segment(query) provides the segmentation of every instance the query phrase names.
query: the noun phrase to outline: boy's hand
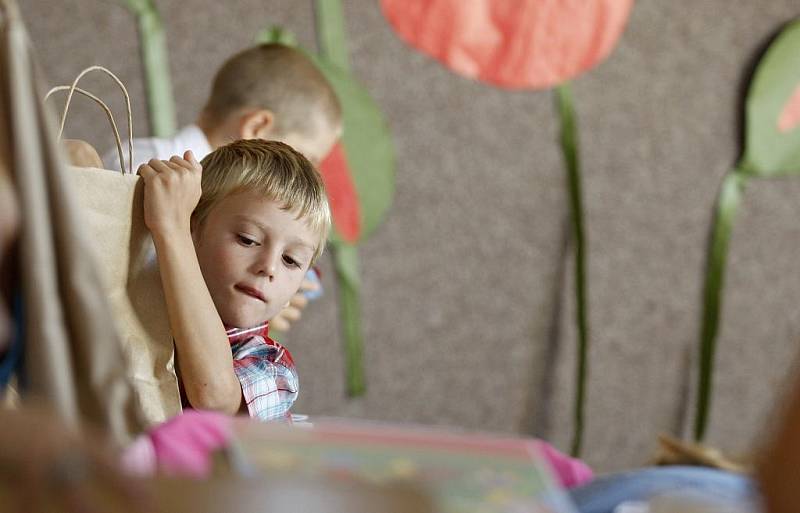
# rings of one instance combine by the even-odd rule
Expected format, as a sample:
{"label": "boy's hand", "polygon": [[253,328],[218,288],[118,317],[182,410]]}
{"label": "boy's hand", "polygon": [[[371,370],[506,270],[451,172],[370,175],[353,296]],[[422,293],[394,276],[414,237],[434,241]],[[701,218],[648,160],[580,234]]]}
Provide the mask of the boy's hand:
{"label": "boy's hand", "polygon": [[303,294],[303,291],[317,291],[320,287],[319,283],[304,278],[298,292],[293,296],[288,304],[274,317],[270,321],[270,328],[279,331],[286,332],[290,330],[291,324],[297,322],[302,316],[302,311],[307,305],[309,301],[307,297]]}
{"label": "boy's hand", "polygon": [[66,148],[69,162],[72,166],[81,167],[85,167],[104,168],[103,163],[98,153],[94,147],[85,141],[77,139],[63,139],[63,143]]}
{"label": "boy's hand", "polygon": [[174,156],[168,161],[153,159],[139,167],[138,172],[144,180],[145,185],[144,202],[144,215],[146,225],[154,235],[162,236],[182,231],[189,232],[191,215],[198,203],[202,193],[201,185],[202,167],[197,161],[191,151],[186,151],[183,157]]}

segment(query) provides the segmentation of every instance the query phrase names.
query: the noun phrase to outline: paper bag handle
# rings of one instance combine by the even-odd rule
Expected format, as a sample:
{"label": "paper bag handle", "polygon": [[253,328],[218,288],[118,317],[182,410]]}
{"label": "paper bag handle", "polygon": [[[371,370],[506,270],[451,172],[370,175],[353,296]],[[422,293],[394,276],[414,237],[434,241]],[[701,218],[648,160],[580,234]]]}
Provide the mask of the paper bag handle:
{"label": "paper bag handle", "polygon": [[121,140],[118,129],[110,109],[101,99],[89,92],[77,87],[79,80],[85,75],[92,71],[102,71],[111,77],[117,84],[121,90],[125,99],[128,125],[128,165],[129,173],[133,175],[133,157],[132,142],[133,134],[131,104],[129,95],[123,83],[109,70],[101,66],[92,66],[82,71],[75,79],[71,86],[57,86],[51,89],[45,96],[45,101],[55,92],[65,90],[69,90],[62,115],[58,135],[58,139],[62,136],[73,94],[77,92],[90,98],[99,104],[104,110],[111,124],[114,135],[120,161],[120,168],[124,175],[125,169]]}
{"label": "paper bag handle", "polygon": [[[83,89],[76,87],[74,91],[88,97],[98,103],[104,110],[109,120],[113,131],[118,153],[120,165],[120,169],[124,172],[124,163],[120,135],[112,113],[109,107],[95,95]],[[71,86],[57,86],[50,90],[45,97],[45,101],[54,93],[58,91],[67,90],[71,89]]]}

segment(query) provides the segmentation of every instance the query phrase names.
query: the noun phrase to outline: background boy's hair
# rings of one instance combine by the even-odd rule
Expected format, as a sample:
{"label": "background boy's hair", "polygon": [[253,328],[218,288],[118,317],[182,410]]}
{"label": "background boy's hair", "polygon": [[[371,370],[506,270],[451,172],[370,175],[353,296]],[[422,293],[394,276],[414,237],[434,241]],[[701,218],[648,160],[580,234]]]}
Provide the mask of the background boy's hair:
{"label": "background boy's hair", "polygon": [[311,263],[315,262],[324,250],[331,223],[329,204],[321,176],[314,166],[301,154],[288,145],[280,142],[253,139],[237,141],[219,148],[202,159],[202,196],[192,215],[192,226],[194,230],[202,225],[212,208],[225,197],[239,192],[252,191],[263,194],[265,198],[279,203],[285,210],[296,213],[298,219],[304,219],[319,238]]}
{"label": "background boy's hair", "polygon": [[257,45],[243,51],[228,59],[215,75],[210,96],[203,112],[220,122],[237,109],[248,107],[267,109],[275,113],[275,130],[277,135],[284,136],[292,132],[312,135],[316,129],[317,119],[308,113],[319,113],[332,127],[341,124],[341,105],[331,85],[309,57],[299,50],[275,43]]}

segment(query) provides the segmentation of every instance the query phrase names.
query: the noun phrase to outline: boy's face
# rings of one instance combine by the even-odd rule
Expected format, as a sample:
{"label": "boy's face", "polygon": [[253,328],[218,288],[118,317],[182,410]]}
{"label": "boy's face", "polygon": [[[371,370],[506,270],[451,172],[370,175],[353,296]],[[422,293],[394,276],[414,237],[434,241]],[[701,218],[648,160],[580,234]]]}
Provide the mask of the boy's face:
{"label": "boy's face", "polygon": [[283,308],[298,289],[313,257],[317,241],[316,234],[308,227],[303,219],[296,219],[295,213],[283,210],[280,204],[265,198],[257,193],[249,191],[230,195],[213,207],[202,225],[192,231],[200,267],[212,298],[224,325],[235,327],[251,327],[270,319]]}

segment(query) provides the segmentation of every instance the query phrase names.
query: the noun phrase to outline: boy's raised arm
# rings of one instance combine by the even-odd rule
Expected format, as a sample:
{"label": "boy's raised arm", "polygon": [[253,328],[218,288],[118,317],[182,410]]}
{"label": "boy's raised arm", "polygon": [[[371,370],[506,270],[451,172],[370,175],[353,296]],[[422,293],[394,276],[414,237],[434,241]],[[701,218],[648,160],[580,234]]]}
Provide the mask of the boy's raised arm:
{"label": "boy's raised arm", "polygon": [[188,150],[183,158],[175,156],[169,161],[152,160],[140,167],[138,171],[145,183],[144,205],[145,222],[153,235],[171,328],[175,343],[181,378],[187,398],[194,408],[216,410],[234,414],[240,410],[242,402],[241,385],[234,371],[230,346],[225,330],[202,275],[191,235],[191,215],[201,196],[201,181],[202,167]]}

